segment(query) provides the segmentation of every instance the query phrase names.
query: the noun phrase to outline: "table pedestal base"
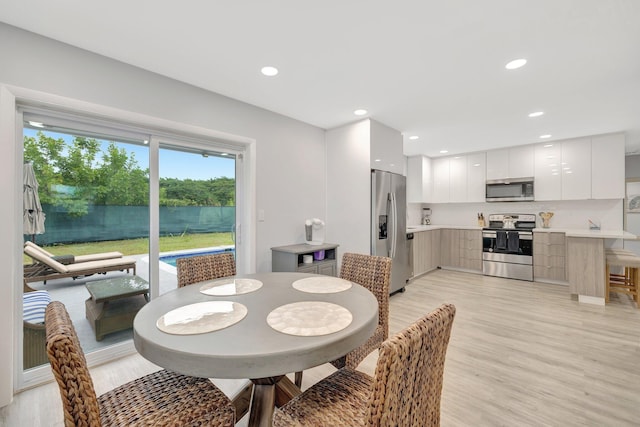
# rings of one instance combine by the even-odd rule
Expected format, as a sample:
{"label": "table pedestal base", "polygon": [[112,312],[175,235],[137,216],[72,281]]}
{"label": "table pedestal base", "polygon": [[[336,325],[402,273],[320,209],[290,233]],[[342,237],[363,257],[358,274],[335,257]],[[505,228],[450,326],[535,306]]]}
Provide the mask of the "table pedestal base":
{"label": "table pedestal base", "polygon": [[271,427],[274,410],[275,406],[282,406],[302,391],[285,376],[279,376],[255,379],[250,380],[254,383],[250,410],[249,427]]}

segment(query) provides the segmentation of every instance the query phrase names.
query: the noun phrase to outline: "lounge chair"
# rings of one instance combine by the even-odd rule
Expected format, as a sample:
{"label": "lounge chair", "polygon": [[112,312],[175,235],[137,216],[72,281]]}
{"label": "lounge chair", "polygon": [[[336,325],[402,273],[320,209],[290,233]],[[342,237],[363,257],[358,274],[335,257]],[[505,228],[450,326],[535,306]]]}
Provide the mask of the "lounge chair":
{"label": "lounge chair", "polygon": [[124,257],[82,262],[76,262],[69,264],[63,264],[30,245],[24,245],[24,253],[35,260],[34,264],[24,267],[24,279],[26,283],[42,281],[46,284],[47,280],[72,277],[73,279],[99,273],[105,274],[110,271],[125,271],[133,270],[134,276],[136,272],[136,261],[134,258]]}
{"label": "lounge chair", "polygon": [[57,256],[45,250],[45,249],[30,241],[26,241],[24,244],[25,247],[29,246],[37,250],[43,254],[51,258],[64,264],[68,264],[82,262],[96,261],[100,260],[118,258],[122,258],[123,254],[117,251],[83,255],[67,255]]}

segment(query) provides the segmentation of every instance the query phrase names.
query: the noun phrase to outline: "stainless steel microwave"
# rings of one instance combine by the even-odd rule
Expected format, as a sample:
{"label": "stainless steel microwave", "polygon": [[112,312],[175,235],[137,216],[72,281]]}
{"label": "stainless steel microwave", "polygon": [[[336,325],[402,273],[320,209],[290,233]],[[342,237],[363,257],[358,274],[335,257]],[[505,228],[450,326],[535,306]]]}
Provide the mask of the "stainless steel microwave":
{"label": "stainless steel microwave", "polygon": [[486,181],[486,202],[493,202],[518,201],[534,201],[534,177],[529,178],[517,178],[511,179],[489,180]]}

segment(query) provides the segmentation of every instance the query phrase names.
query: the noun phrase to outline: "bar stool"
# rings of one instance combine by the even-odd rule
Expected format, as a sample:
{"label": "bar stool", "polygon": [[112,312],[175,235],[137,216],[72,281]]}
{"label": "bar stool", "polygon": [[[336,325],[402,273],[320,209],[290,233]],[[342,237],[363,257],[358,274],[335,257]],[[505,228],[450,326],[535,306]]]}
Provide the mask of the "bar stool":
{"label": "bar stool", "polygon": [[[615,292],[624,293],[630,295],[638,307],[640,307],[639,291],[640,269],[640,257],[629,251],[622,249],[607,249],[605,253],[606,257],[606,283],[605,302],[609,302],[610,298],[610,292]],[[624,269],[623,274],[611,273],[611,267],[620,267]]]}

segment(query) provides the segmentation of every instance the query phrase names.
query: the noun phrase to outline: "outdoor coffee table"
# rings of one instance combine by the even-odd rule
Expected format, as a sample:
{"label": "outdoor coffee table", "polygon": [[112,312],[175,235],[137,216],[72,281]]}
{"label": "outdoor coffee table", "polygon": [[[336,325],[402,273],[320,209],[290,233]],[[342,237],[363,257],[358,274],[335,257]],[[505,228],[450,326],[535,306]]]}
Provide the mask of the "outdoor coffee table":
{"label": "outdoor coffee table", "polygon": [[134,318],[137,313],[147,302],[149,298],[149,285],[147,281],[135,275],[126,275],[112,278],[94,281],[85,285],[91,296],[85,303],[86,309],[86,317],[93,327],[97,341],[101,341],[106,334],[132,328]]}

